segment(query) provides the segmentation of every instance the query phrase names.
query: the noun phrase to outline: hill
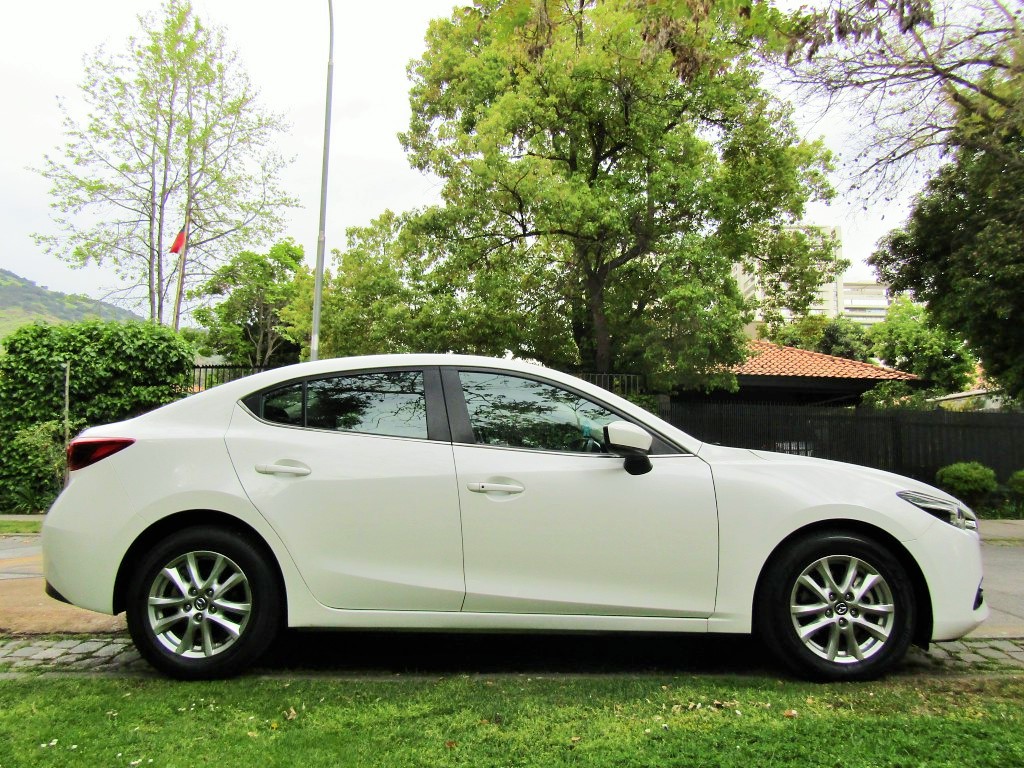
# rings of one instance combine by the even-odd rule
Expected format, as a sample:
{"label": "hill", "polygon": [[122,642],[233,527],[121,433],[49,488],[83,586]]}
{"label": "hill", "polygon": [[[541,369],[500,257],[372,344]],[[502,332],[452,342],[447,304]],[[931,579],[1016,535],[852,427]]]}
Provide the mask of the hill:
{"label": "hill", "polygon": [[76,322],[87,319],[98,318],[106,320],[137,320],[142,319],[131,312],[101,301],[78,295],[70,295],[48,290],[7,270],[0,269],[0,340],[22,325],[38,321],[54,323]]}

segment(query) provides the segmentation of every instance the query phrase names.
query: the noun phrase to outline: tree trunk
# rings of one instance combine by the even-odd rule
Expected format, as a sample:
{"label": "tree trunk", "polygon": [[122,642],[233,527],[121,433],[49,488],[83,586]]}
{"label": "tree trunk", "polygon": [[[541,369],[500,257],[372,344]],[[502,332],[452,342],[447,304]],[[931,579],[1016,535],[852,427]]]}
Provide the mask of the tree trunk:
{"label": "tree trunk", "polygon": [[586,295],[587,309],[590,317],[593,349],[593,359],[594,373],[611,373],[611,336],[608,321],[604,309],[604,280],[599,272],[588,272],[586,280]]}

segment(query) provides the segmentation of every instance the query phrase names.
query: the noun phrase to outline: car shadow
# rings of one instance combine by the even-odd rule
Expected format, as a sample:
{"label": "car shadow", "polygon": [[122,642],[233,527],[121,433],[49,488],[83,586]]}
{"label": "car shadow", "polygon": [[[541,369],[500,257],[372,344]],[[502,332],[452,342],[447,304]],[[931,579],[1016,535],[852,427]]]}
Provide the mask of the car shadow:
{"label": "car shadow", "polygon": [[768,655],[762,644],[748,636],[727,635],[619,634],[444,633],[287,630],[259,663],[261,673],[303,672],[351,675],[557,674],[593,675],[634,674],[723,674],[780,676],[787,674]]}

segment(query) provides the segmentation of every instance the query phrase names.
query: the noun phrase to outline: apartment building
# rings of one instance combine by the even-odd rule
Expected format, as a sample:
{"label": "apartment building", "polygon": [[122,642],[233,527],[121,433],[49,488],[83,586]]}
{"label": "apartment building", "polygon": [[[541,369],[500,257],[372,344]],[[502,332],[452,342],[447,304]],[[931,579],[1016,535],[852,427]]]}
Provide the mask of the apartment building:
{"label": "apartment building", "polygon": [[[887,286],[873,281],[845,281],[840,278],[821,285],[807,314],[820,315],[830,318],[845,317],[867,329],[872,326],[885,320],[886,313],[891,301]],[[738,265],[734,269],[734,274],[744,298],[764,298],[755,273],[751,274]],[[841,232],[838,227],[823,228],[837,240],[836,257],[842,259],[842,243]],[[760,321],[761,317],[757,316],[756,320]]]}

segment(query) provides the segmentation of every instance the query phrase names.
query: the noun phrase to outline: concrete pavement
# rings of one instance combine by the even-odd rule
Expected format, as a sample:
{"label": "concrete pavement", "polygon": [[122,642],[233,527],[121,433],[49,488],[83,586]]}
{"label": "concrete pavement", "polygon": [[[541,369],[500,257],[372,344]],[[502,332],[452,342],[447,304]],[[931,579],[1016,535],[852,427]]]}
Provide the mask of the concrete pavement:
{"label": "concrete pavement", "polygon": [[0,535],[0,634],[83,634],[119,632],[127,629],[123,616],[110,616],[83,610],[55,600],[45,595],[39,535]]}

